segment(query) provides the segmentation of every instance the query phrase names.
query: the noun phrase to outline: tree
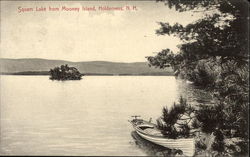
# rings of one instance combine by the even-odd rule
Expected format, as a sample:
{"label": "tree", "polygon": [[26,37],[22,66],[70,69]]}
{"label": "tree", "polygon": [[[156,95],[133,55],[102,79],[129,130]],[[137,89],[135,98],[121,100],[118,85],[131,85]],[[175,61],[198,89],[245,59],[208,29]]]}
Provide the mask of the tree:
{"label": "tree", "polygon": [[51,75],[50,79],[53,80],[80,80],[82,75],[81,74],[75,67],[70,67],[66,64],[67,65],[62,65],[59,67],[55,67],[54,69],[50,69],[50,77]]}
{"label": "tree", "polygon": [[[244,142],[240,144],[241,149],[241,153],[248,153],[243,151],[248,144],[248,134],[249,88],[249,71],[248,67],[249,61],[248,39],[249,35],[248,31],[249,19],[248,11],[249,7],[248,2],[241,0],[201,0],[197,1],[191,0],[168,0],[163,2],[170,8],[173,8],[177,11],[181,12],[186,11],[204,11],[204,18],[198,20],[193,23],[183,26],[177,23],[172,25],[166,22],[159,22],[160,28],[155,32],[159,35],[174,35],[180,38],[184,42],[179,47],[180,51],[176,54],[169,49],[164,49],[155,56],[151,56],[147,57],[150,65],[155,67],[164,68],[170,65],[174,70],[176,75],[182,78],[190,80],[196,85],[201,86],[214,93],[214,97],[218,99],[218,103],[213,106],[200,106],[196,113],[196,117],[204,131],[213,132],[219,145],[223,147],[223,142],[224,138],[242,138]],[[218,147],[214,143],[214,149],[220,152],[226,150]],[[205,12],[213,10],[213,14]]]}
{"label": "tree", "polygon": [[[187,101],[181,97],[179,100],[179,103],[174,103],[172,107],[169,109],[166,107],[163,108],[162,112],[162,116],[161,118],[157,120],[158,127],[162,132],[162,134],[169,138],[174,138],[172,139],[183,137],[185,138],[190,137],[190,130],[192,129],[191,126],[194,114],[195,109],[188,104],[187,105]],[[162,122],[163,120],[163,124]]]}

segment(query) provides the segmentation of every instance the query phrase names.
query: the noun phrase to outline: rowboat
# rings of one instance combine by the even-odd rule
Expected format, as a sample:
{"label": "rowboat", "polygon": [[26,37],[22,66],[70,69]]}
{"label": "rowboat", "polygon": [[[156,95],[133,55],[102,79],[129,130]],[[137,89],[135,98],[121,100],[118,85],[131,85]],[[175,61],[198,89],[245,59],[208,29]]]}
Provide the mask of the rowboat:
{"label": "rowboat", "polygon": [[157,127],[156,124],[140,119],[138,119],[135,117],[136,118],[130,121],[129,121],[132,125],[135,130],[139,136],[143,137],[142,138],[147,140],[158,145],[171,149],[180,150],[184,156],[193,156],[195,151],[195,143],[194,138],[186,138],[170,139],[165,137]]}

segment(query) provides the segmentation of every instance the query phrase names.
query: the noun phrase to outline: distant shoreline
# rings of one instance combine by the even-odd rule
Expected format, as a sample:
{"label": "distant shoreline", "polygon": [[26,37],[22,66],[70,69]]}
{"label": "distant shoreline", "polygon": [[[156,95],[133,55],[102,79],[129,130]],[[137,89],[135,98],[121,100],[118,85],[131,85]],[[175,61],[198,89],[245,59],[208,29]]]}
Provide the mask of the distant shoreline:
{"label": "distant shoreline", "polygon": [[[174,76],[174,74],[170,73],[150,73],[134,74],[108,74],[102,73],[104,74],[100,73],[84,73],[86,74],[82,74],[82,76]],[[11,73],[5,72],[1,72],[0,75],[23,75],[40,76],[49,76],[49,72],[47,71],[25,71],[23,72],[19,72]]]}
{"label": "distant shoreline", "polygon": [[27,58],[25,59],[0,59],[0,75],[49,75],[49,69],[57,67],[67,64],[69,66],[77,68],[79,71],[85,75],[102,76],[112,76],[116,75],[123,76],[174,76],[174,72],[172,68],[169,67],[164,69],[157,68],[149,66],[147,62],[142,62],[126,63],[120,62],[98,61],[75,62],[61,60],[56,60],[38,59],[40,58],[32,59]]}

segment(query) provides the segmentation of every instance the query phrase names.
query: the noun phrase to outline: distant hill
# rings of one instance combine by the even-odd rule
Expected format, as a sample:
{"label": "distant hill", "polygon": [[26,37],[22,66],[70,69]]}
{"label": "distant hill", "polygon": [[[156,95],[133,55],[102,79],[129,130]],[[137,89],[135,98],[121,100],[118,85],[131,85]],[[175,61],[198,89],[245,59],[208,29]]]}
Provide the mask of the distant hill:
{"label": "distant hill", "polygon": [[79,62],[74,62],[62,60],[58,60],[36,59],[31,58],[23,59],[11,59],[3,58],[1,59],[0,60],[0,73],[3,74],[11,74],[30,75],[34,74],[35,75],[47,75],[50,69],[63,64],[68,64],[69,66],[73,66],[77,68],[81,73],[89,75],[173,75],[173,72],[171,68],[165,69],[158,69],[153,67],[149,67],[147,63],[145,62],[124,63],[118,62],[97,61]]}

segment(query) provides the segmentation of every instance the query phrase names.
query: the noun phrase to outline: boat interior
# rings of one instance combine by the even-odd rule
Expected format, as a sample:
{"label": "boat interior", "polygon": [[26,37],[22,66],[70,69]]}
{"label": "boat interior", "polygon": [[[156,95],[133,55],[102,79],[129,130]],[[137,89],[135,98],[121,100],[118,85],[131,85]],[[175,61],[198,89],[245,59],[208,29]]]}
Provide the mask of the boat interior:
{"label": "boat interior", "polygon": [[148,125],[141,125],[143,126],[138,126],[144,133],[155,136],[163,136],[163,135],[160,130],[159,131],[156,127]]}

